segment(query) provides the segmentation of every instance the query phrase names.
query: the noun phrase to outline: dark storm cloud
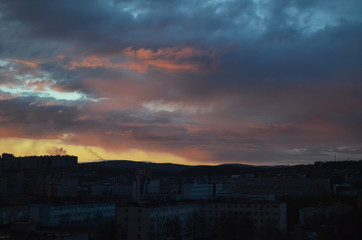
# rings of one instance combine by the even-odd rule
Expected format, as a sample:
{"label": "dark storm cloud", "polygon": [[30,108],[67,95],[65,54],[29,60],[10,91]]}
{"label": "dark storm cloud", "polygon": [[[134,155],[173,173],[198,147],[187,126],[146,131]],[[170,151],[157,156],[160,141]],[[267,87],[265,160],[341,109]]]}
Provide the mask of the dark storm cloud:
{"label": "dark storm cloud", "polygon": [[[13,28],[24,28],[28,35],[38,38],[46,37],[54,41],[62,41],[77,42],[79,51],[98,51],[107,52],[113,48],[119,51],[131,45],[135,46],[156,48],[181,44],[192,45],[202,48],[213,46],[222,52],[228,51],[221,59],[222,67],[230,71],[230,80],[239,82],[263,79],[285,79],[324,78],[340,73],[338,69],[348,72],[358,71],[356,62],[360,61],[361,41],[361,19],[354,14],[361,5],[358,1],[343,2],[343,8],[338,12],[339,2],[332,4],[325,1],[308,1],[302,4],[297,1],[254,1],[209,1],[201,3],[190,1],[75,1],[37,1],[2,1],[2,19],[9,24],[19,22]],[[325,20],[318,19],[318,11],[323,10],[323,2],[331,9]],[[350,15],[343,13],[344,8],[348,10]],[[8,29],[11,33],[15,29]]]}
{"label": "dark storm cloud", "polygon": [[104,1],[89,1],[83,0],[74,2],[69,0],[63,1],[50,1],[44,0],[28,1],[17,0],[13,1],[2,1],[2,18],[6,21],[11,21],[20,22],[21,27],[27,28],[29,34],[41,34],[47,37],[54,38],[58,40],[77,40],[77,38],[87,39],[91,41],[99,41],[103,40],[101,36],[106,37],[108,34],[101,34],[107,32],[107,27],[113,27],[113,22],[112,18],[118,19],[116,27],[121,27],[123,31],[130,23],[130,18],[126,16],[122,19],[123,15],[115,12],[112,7],[101,3]]}
{"label": "dark storm cloud", "polygon": [[102,142],[102,138],[106,138],[105,134],[112,135],[112,133],[132,132],[136,138],[146,138],[143,136],[161,136],[161,133],[168,133],[184,131],[181,127],[173,126],[169,119],[155,116],[146,112],[133,111],[115,112],[110,112],[101,116],[90,117],[88,113],[89,109],[82,107],[77,107],[75,103],[70,104],[61,104],[58,102],[54,102],[49,99],[49,102],[39,101],[33,97],[21,97],[12,99],[4,99],[0,100],[1,117],[1,126],[11,135],[24,137],[29,136],[37,138],[40,137],[49,138],[66,133],[82,134],[90,129],[95,133],[99,134],[100,142]]}
{"label": "dark storm cloud", "polygon": [[[227,42],[253,41],[257,37],[266,34],[272,38],[284,31],[288,29],[301,35],[300,31],[313,27],[313,22],[305,16],[304,25],[298,24],[298,18],[304,14],[314,15],[309,11],[315,7],[324,9],[319,4],[313,3],[302,5],[296,1],[211,1],[198,2],[192,1],[97,1],[59,1],[39,0],[35,1],[9,0],[2,2],[2,20],[12,22],[17,22],[19,26],[27,29],[30,35],[40,35],[58,40],[65,40],[86,42],[94,47],[98,46],[102,47],[120,45],[124,48],[128,44],[138,44],[144,47],[148,45],[156,47],[163,45],[188,44],[205,45],[223,45]],[[351,7],[347,10],[356,12],[360,4],[356,1],[347,3],[343,1],[344,5]],[[330,18],[340,17],[337,10],[331,12],[336,14]],[[340,4],[333,5],[326,4],[331,7],[337,8]],[[279,39],[284,41],[289,38],[284,37]],[[358,17],[354,16],[352,20]]]}
{"label": "dark storm cloud", "polygon": [[56,133],[60,130],[66,131],[68,129],[73,126],[73,120],[77,115],[77,111],[75,107],[68,107],[60,105],[56,105],[46,106],[36,102],[34,98],[16,98],[14,99],[9,99],[0,101],[1,115],[3,119],[1,123],[3,128],[7,129],[9,132],[14,131],[14,135],[38,137],[46,136],[47,134],[52,135],[55,131]]}

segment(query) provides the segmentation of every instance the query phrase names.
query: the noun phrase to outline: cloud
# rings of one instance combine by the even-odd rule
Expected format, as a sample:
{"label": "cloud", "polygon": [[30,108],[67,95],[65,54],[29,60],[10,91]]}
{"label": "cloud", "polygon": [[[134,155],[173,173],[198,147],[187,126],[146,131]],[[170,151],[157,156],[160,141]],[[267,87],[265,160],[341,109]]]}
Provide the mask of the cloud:
{"label": "cloud", "polygon": [[[157,70],[167,72],[198,72],[204,70],[206,70],[211,63],[206,64],[207,59],[211,57],[198,50],[191,48],[161,48],[155,51],[151,49],[146,49],[142,48],[135,51],[131,46],[122,51],[122,54],[118,56],[104,57],[93,55],[75,61],[71,61],[66,68],[70,70],[73,70],[77,68],[106,68],[110,69],[115,68],[119,68],[135,70],[139,73],[146,73],[153,70]],[[126,56],[126,59],[123,57]]]}
{"label": "cloud", "polygon": [[28,81],[25,87],[27,88],[31,88],[35,87],[34,91],[47,91],[45,87],[52,87],[50,86],[54,84],[54,82],[50,80],[43,80],[39,81]]}
{"label": "cloud", "polygon": [[72,70],[79,67],[92,68],[102,67],[107,68],[120,68],[124,66],[121,64],[113,64],[109,59],[96,56],[91,56],[85,58],[80,61],[74,61],[70,62],[70,64],[69,69]]}
{"label": "cloud", "polygon": [[96,157],[96,160],[106,160],[102,157],[96,152],[90,148],[88,147],[84,147],[84,149]]}
{"label": "cloud", "polygon": [[[163,153],[196,162],[245,162],[262,164],[291,161],[300,162],[329,159],[332,153],[359,156],[362,100],[361,95],[362,30],[361,1],[263,1],[240,0],[222,1],[122,1],[72,1],[38,0],[30,2],[19,0],[2,0],[0,7],[0,137],[10,138],[59,141],[70,152],[71,146],[78,146],[83,154],[99,159],[106,156],[105,152],[123,152]],[[97,149],[93,154],[88,149]]]}
{"label": "cloud", "polygon": [[53,148],[48,150],[48,154],[53,155],[67,155],[67,151],[62,147],[55,147]]}
{"label": "cloud", "polygon": [[129,47],[125,49],[124,48],[123,53],[130,57],[136,56],[137,58],[141,59],[145,59],[166,58],[170,58],[178,60],[181,59],[188,59],[194,57],[202,56],[203,54],[202,52],[195,49],[189,47],[187,48],[169,48],[159,49],[155,51],[151,49],[146,49],[142,48],[137,50],[135,50],[131,47]]}
{"label": "cloud", "polygon": [[13,59],[13,61],[17,63],[21,63],[32,67],[37,67],[38,65],[38,63],[27,61],[25,61],[17,59]]}

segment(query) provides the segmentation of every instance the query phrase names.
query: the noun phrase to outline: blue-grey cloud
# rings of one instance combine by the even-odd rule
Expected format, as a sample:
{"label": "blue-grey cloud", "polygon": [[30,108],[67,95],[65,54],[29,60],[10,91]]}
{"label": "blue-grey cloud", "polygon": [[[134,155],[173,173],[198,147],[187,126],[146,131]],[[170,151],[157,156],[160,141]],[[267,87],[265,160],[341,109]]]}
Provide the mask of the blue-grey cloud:
{"label": "blue-grey cloud", "polygon": [[[213,1],[139,0],[120,1],[112,0],[78,1],[34,0],[3,0],[0,4],[0,114],[1,128],[13,129],[14,137],[43,138],[58,138],[66,133],[73,133],[74,137],[62,140],[69,143],[100,146],[112,150],[122,148],[134,148],[172,152],[183,157],[203,161],[235,161],[276,162],[288,159],[299,161],[317,160],[335,153],[358,155],[362,139],[357,133],[361,132],[361,99],[362,26],[362,1],[354,0],[343,1],[247,0]],[[10,138],[10,130],[2,135]],[[87,137],[91,133],[97,141]]]}

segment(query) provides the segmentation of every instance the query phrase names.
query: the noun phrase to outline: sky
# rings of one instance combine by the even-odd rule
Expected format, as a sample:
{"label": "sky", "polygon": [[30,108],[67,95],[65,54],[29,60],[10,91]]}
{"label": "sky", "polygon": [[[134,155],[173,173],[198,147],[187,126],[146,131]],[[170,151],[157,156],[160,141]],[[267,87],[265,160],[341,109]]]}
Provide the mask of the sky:
{"label": "sky", "polygon": [[21,155],[69,154],[78,156],[80,162],[118,159],[189,164],[208,164],[239,163],[261,165],[314,163],[314,161],[357,160],[362,158],[362,0],[280,0],[276,1],[266,0],[91,0],[0,0],[0,151]]}

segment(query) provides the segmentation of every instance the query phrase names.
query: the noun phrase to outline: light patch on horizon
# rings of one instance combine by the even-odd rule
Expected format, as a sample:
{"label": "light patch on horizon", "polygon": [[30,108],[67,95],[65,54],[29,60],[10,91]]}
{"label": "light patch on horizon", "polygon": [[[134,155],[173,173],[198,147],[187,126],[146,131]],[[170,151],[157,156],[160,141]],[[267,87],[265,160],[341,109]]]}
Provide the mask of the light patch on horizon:
{"label": "light patch on horizon", "polygon": [[181,111],[193,113],[211,113],[213,110],[213,106],[211,105],[212,104],[201,107],[193,105],[182,104],[174,102],[165,102],[162,100],[153,100],[155,101],[146,102],[142,104],[143,106],[144,107],[154,112],[158,112],[163,111],[170,112]]}
{"label": "light patch on horizon", "polygon": [[[119,151],[120,152],[107,150],[100,147],[80,145],[74,145],[66,143],[58,139],[30,139],[8,138],[0,138],[0,154],[4,152],[11,153],[17,156],[42,155],[50,155],[54,154],[54,149],[62,149],[66,154],[78,156],[78,162],[89,162],[105,160],[121,160],[144,161],[158,163],[170,163],[194,165],[205,164],[205,162],[201,162],[194,160],[189,160],[172,154],[161,152],[153,152],[136,149],[131,149]],[[215,165],[216,163],[209,163]]]}
{"label": "light patch on horizon", "polygon": [[356,154],[361,154],[362,156],[362,149],[359,145],[358,147],[356,146],[339,146],[334,149],[330,150],[330,151],[334,152],[333,151],[341,153]]}
{"label": "light patch on horizon", "polygon": [[293,148],[295,149],[290,149],[286,150],[287,153],[292,154],[298,154],[296,155],[304,154],[308,152],[308,149],[306,148]]}
{"label": "light patch on horizon", "polygon": [[[324,150],[322,149],[313,151],[313,150],[306,148],[300,148],[288,149],[284,151],[289,155],[290,160],[294,163],[298,162],[300,164],[306,164],[311,162],[308,160],[309,156],[314,155],[319,155],[321,156],[320,161],[330,161],[335,160],[335,157],[338,156],[339,160],[360,160],[362,157],[362,152],[361,148],[355,147],[350,147],[345,146],[341,147],[338,147]],[[306,158],[305,160],[295,159],[294,160],[293,156],[305,156]]]}

